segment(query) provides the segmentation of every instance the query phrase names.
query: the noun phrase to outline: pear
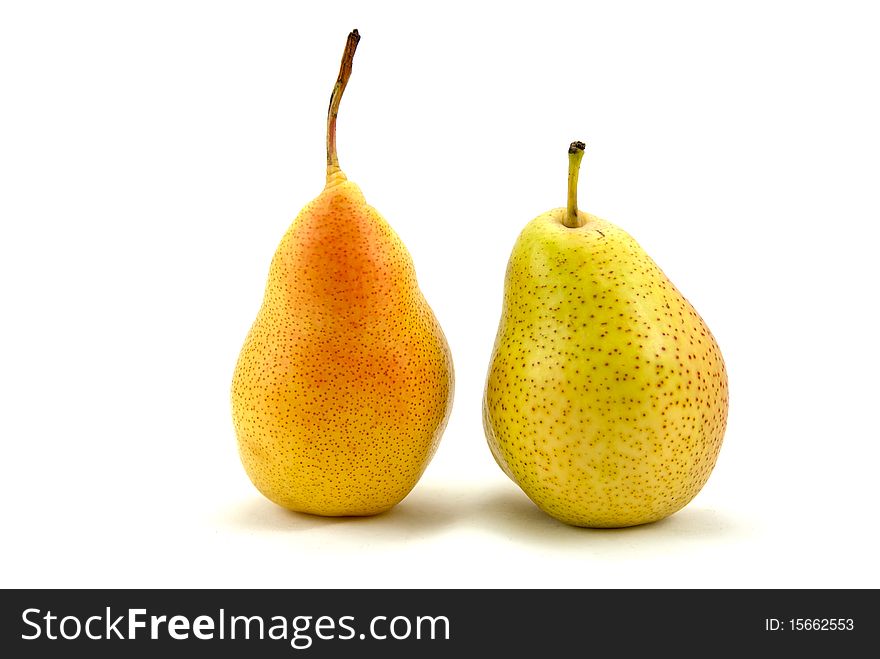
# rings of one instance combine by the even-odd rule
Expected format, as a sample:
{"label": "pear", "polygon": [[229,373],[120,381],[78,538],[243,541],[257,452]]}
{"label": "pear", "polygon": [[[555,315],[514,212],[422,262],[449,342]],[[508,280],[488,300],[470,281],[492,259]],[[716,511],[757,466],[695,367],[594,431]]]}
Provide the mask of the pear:
{"label": "pear", "polygon": [[719,347],[703,319],[631,235],[611,223],[577,209],[577,180],[584,144],[576,141],[569,150],[568,207],[551,210],[530,221],[517,239],[507,266],[502,314],[490,364],[483,403],[484,430],[492,453],[502,470],[546,513],[568,524],[587,527],[625,527],[661,520],[682,508],[702,489],[715,465],[726,426],[728,407],[728,379]]}
{"label": "pear", "polygon": [[331,97],[327,126],[327,174],[325,190],[303,208],[285,234],[272,259],[263,303],[241,350],[232,381],[232,412],[241,461],[255,487],[270,500],[290,510],[329,516],[381,514],[402,500],[416,484],[437,448],[450,413],[454,384],[453,364],[445,336],[419,288],[411,256],[395,232],[340,169],[336,149],[336,121],[341,98],[351,73],[359,35],[356,29],[348,37],[339,75]]}

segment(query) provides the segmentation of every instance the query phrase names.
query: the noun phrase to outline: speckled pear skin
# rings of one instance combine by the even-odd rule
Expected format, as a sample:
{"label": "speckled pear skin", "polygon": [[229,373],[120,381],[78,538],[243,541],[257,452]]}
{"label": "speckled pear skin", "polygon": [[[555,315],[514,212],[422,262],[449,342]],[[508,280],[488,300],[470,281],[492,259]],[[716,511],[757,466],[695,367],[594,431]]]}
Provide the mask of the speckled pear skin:
{"label": "speckled pear skin", "polygon": [[241,460],[250,479],[267,498],[290,510],[330,516],[371,515],[388,510],[409,494],[433,456],[449,417],[454,389],[453,363],[444,334],[418,286],[412,260],[403,243],[379,213],[367,203],[358,187],[337,170],[328,180],[326,189],[303,209],[284,236],[272,260],[264,301],[240,354],[232,382],[232,407]]}
{"label": "speckled pear skin", "polygon": [[609,222],[579,211],[586,224],[574,229],[562,224],[566,209],[556,209],[534,219],[524,228],[512,251],[507,270],[502,314],[488,374],[483,407],[484,427],[489,446],[498,464],[542,510],[565,523],[587,527],[626,527],[660,520],[683,508],[704,486],[715,464],[725,431],[728,409],[728,377],[719,347],[702,318],[630,235]]}

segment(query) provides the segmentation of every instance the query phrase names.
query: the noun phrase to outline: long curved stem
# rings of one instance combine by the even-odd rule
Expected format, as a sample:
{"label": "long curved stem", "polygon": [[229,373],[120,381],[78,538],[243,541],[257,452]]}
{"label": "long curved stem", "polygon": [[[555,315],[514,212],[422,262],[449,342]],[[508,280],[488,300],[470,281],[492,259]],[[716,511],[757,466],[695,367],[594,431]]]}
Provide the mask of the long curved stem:
{"label": "long curved stem", "polygon": [[566,227],[573,228],[577,228],[584,225],[586,221],[578,216],[577,197],[577,189],[580,165],[584,154],[585,144],[579,141],[570,143],[569,154],[568,199],[566,215],[563,222]]}
{"label": "long curved stem", "polygon": [[340,102],[345,88],[351,75],[354,55],[360,38],[359,32],[355,29],[348,36],[340,67],[339,75],[332,92],[328,111],[326,144],[327,150],[327,157],[328,177],[334,172],[339,170],[339,166],[336,145],[336,123]]}

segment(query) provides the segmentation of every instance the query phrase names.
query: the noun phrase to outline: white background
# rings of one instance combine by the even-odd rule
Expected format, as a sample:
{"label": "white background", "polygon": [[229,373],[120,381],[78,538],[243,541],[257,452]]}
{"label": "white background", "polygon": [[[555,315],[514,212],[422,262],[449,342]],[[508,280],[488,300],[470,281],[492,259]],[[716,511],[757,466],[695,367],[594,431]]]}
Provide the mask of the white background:
{"label": "white background", "polygon": [[[419,587],[878,587],[878,305],[877,226],[880,220],[879,19],[871,2],[543,2],[539,3],[169,2],[7,2],[0,9],[0,341],[2,586]],[[576,138],[587,143],[580,188],[582,207],[630,231],[704,316],[723,349],[732,386],[729,427],[717,467],[705,488],[685,510],[658,524],[626,530],[594,531],[567,527],[539,512],[494,463],[483,439],[479,403],[501,303],[504,268],[515,238],[528,219],[565,201],[567,145]],[[356,26],[363,35],[338,122],[340,164],[397,231],[413,255],[422,288],[448,336],[458,373],[455,406],[438,454],[411,495],[393,511],[375,519],[338,520],[290,514],[259,496],[239,465],[229,406],[230,380],[238,351],[260,303],[270,258],[292,217],[323,188],[325,111],[347,32]]]}

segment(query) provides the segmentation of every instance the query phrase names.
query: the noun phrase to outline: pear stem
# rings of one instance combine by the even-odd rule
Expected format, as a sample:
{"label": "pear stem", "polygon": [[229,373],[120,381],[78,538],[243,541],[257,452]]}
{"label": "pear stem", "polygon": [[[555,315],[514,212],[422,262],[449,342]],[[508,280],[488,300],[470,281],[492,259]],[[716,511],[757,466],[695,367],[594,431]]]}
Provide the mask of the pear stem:
{"label": "pear stem", "polygon": [[586,222],[585,218],[579,217],[577,203],[577,190],[580,165],[584,154],[585,144],[579,141],[571,142],[568,153],[569,157],[568,196],[567,211],[563,223],[566,227],[573,228],[577,228],[583,226]]}
{"label": "pear stem", "polygon": [[359,32],[355,28],[348,36],[341,62],[338,78],[332,92],[328,111],[327,126],[327,136],[326,141],[327,155],[328,181],[332,174],[339,171],[339,166],[336,145],[336,123],[340,102],[345,88],[351,75],[354,55],[360,38]]}

